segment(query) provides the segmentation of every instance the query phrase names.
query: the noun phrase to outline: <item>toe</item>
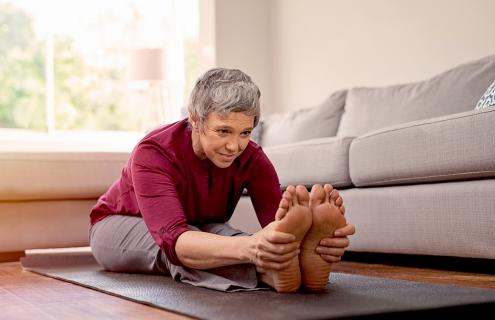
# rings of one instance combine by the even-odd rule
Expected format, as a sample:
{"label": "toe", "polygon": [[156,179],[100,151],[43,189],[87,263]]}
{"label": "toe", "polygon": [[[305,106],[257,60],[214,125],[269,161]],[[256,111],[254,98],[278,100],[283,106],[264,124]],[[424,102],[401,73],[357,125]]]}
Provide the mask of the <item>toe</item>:
{"label": "toe", "polygon": [[287,196],[286,192],[284,192],[283,197],[280,202],[279,204],[279,208],[277,210],[275,214],[275,218],[276,220],[280,220],[284,218],[288,211],[289,207],[289,201],[286,196]]}
{"label": "toe", "polygon": [[319,184],[314,184],[311,190],[309,203],[311,207],[312,206],[315,206],[320,204],[324,202],[325,200],[325,192],[323,187]]}
{"label": "toe", "polygon": [[330,196],[332,192],[333,191],[335,190],[332,185],[328,184],[325,184],[324,188],[325,196],[325,200],[326,202],[330,202]]}
{"label": "toe", "polygon": [[289,208],[293,206],[293,198],[292,194],[288,191],[286,191],[288,190],[284,191],[283,195],[283,199],[285,199],[287,203],[287,208]]}
{"label": "toe", "polygon": [[283,197],[280,202],[279,207],[280,208],[287,210],[288,210],[289,206],[289,202],[288,201],[285,197]]}
{"label": "toe", "polygon": [[280,206],[276,212],[275,216],[275,220],[278,220],[276,221],[283,219],[286,215],[288,211],[287,209],[281,207]]}
{"label": "toe", "polygon": [[335,204],[340,207],[341,205],[342,207],[343,201],[343,200],[340,196],[335,200]]}
{"label": "toe", "polygon": [[296,193],[299,204],[303,205],[304,206],[309,206],[309,199],[310,197],[308,192],[305,186],[301,185],[298,185],[296,188]]}
{"label": "toe", "polygon": [[298,197],[296,191],[296,187],[292,185],[290,185],[286,188],[286,192],[290,193],[292,201],[292,205],[294,205],[299,204]]}
{"label": "toe", "polygon": [[341,207],[340,205],[340,210],[343,216],[345,213],[345,208],[343,204]]}
{"label": "toe", "polygon": [[330,184],[325,184],[324,187],[325,192],[329,193],[333,192],[331,191],[334,190],[334,187]]}
{"label": "toe", "polygon": [[330,198],[332,201],[336,201],[339,197],[340,196],[339,192],[335,189],[333,189],[330,194]]}

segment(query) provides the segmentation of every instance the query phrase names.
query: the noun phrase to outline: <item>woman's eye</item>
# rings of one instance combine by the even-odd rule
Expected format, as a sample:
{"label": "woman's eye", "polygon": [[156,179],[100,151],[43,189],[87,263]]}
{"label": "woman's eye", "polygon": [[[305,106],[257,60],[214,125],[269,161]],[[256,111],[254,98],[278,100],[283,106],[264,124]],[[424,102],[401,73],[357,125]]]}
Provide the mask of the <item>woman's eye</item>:
{"label": "woman's eye", "polygon": [[229,133],[229,131],[225,129],[220,129],[216,131],[219,132],[217,133],[224,135]]}
{"label": "woman's eye", "polygon": [[251,131],[246,131],[241,134],[246,137],[251,135]]}

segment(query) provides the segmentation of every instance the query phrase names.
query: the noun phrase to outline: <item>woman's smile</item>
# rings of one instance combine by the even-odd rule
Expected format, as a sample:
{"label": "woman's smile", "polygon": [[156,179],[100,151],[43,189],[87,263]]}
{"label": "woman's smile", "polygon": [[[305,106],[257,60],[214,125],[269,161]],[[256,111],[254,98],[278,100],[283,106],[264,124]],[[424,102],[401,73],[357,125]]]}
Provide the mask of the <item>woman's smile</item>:
{"label": "woman's smile", "polygon": [[233,154],[226,154],[218,152],[217,152],[225,162],[231,162],[236,158],[238,154],[237,153]]}

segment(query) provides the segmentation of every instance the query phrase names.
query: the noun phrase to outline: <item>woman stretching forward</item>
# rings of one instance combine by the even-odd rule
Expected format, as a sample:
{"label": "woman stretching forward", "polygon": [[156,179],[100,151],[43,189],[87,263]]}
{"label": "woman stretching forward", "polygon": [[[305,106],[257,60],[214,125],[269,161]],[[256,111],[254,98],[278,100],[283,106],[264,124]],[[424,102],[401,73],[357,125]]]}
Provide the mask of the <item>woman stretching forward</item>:
{"label": "woman stretching forward", "polygon": [[[98,201],[91,211],[90,241],[93,254],[100,265],[109,271],[149,273],[169,275],[176,280],[195,285],[223,291],[254,290],[269,286],[280,292],[294,292],[302,286],[310,290],[321,290],[326,287],[332,263],[338,262],[349,244],[348,236],[355,233],[354,226],[346,223],[342,198],[331,185],[314,185],[310,193],[302,186],[289,186],[282,195],[275,169],[260,146],[250,140],[250,135],[260,118],[260,92],[249,76],[238,70],[217,68],[209,71],[199,78],[191,94],[188,118],[156,129],[145,136],[134,149],[120,177]],[[227,224],[245,188],[249,193],[258,219],[263,229],[252,235],[232,228]]]}

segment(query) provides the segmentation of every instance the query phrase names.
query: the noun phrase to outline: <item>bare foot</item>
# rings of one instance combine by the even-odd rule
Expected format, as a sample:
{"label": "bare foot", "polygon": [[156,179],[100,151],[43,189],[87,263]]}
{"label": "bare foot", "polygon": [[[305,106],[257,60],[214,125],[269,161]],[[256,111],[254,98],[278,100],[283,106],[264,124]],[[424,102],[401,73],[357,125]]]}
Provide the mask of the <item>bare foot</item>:
{"label": "bare foot", "polygon": [[301,251],[300,255],[303,286],[308,289],[314,291],[326,289],[332,264],[327,262],[316,252],[316,248],[322,238],[333,236],[335,230],[346,225],[346,221],[343,214],[345,210],[343,206],[343,202],[337,191],[331,185],[327,184],[323,187],[319,185],[314,185],[311,191],[309,204],[312,212],[312,226],[301,244]]}
{"label": "bare foot", "polygon": [[[295,235],[297,242],[301,242],[304,238],[311,226],[312,213],[309,207],[309,194],[304,186],[298,186],[295,188],[290,185],[284,193],[276,214],[276,221],[275,230]],[[301,278],[299,258],[296,254],[288,268],[279,271],[275,270],[261,270],[261,280],[274,288],[277,292],[294,292],[298,290],[301,285]]]}

